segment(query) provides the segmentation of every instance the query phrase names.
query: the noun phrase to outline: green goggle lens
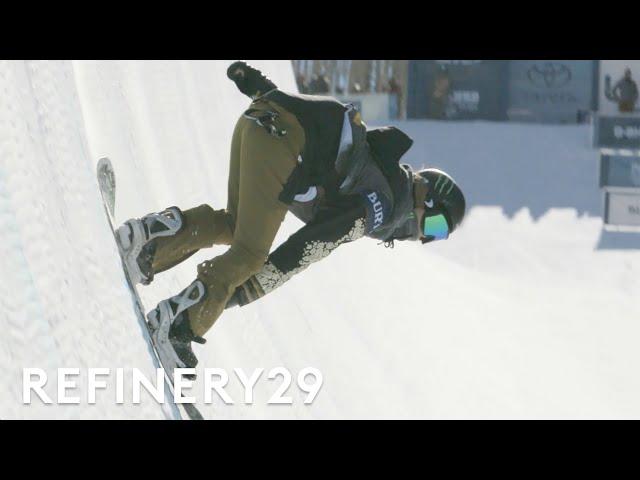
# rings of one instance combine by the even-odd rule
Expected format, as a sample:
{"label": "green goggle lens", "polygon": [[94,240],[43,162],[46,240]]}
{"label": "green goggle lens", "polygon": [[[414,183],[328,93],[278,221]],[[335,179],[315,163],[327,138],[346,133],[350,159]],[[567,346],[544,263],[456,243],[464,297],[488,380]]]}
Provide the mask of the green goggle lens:
{"label": "green goggle lens", "polygon": [[423,224],[423,234],[427,237],[427,241],[430,241],[447,239],[449,235],[449,227],[444,215],[440,213],[432,216],[425,216]]}

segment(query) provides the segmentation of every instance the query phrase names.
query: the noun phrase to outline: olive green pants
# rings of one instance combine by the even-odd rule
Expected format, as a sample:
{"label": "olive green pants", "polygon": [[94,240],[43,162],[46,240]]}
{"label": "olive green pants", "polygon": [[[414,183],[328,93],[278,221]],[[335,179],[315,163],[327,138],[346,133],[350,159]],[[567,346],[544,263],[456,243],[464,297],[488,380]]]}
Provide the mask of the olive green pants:
{"label": "olive green pants", "polygon": [[153,264],[154,272],[160,272],[175,265],[201,249],[217,245],[230,245],[229,249],[223,254],[198,265],[198,278],[206,287],[205,299],[188,310],[192,331],[200,337],[211,328],[224,309],[235,288],[260,270],[267,259],[274,239],[287,211],[287,206],[278,199],[284,185],[291,174],[304,147],[304,131],[295,117],[274,104],[260,101],[252,103],[252,108],[274,110],[281,114],[275,125],[288,131],[284,137],[276,137],[270,134],[253,120],[242,117],[238,120],[232,138],[228,186],[228,200],[226,210],[215,210],[208,205],[204,205],[183,211],[183,227],[175,236],[159,238]]}

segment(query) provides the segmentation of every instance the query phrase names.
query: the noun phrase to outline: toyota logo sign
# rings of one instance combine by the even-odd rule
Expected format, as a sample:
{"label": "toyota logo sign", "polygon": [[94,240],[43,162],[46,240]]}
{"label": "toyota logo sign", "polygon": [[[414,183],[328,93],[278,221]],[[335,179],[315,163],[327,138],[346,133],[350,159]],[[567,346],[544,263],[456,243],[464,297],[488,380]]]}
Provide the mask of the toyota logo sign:
{"label": "toyota logo sign", "polygon": [[566,85],[571,81],[572,75],[570,68],[563,64],[551,62],[546,62],[542,64],[536,64],[527,70],[527,76],[530,82],[537,87],[552,88],[559,88]]}

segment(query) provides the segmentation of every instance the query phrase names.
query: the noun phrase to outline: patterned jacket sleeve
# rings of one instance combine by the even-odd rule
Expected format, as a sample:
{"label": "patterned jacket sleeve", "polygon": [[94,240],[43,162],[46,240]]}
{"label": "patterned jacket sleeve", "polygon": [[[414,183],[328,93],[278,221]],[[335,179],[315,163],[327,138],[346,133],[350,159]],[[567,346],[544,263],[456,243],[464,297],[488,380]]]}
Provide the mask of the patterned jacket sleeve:
{"label": "patterned jacket sleeve", "polygon": [[275,290],[295,275],[307,268],[311,264],[324,258],[340,245],[358,239],[366,233],[366,210],[360,197],[355,195],[342,197],[338,200],[328,204],[315,215],[314,219],[292,235],[271,254],[261,271],[251,277],[237,288],[231,299],[227,304],[227,308],[238,305],[242,306],[252,302]]}

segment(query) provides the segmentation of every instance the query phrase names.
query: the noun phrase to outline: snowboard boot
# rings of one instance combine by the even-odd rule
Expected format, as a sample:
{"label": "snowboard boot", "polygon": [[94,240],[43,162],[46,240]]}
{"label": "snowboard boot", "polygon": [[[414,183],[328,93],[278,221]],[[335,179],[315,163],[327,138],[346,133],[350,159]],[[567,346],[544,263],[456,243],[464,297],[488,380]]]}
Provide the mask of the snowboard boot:
{"label": "snowboard boot", "polygon": [[[205,294],[205,286],[200,280],[196,280],[179,294],[166,300],[161,301],[156,308],[147,314],[147,318],[151,333],[152,339],[163,366],[172,379],[174,368],[195,368],[198,362],[196,357],[191,347],[191,342],[204,344],[207,340],[194,334],[191,329],[188,314],[188,309],[202,300]],[[191,380],[195,380],[195,375],[184,375]]]}
{"label": "snowboard boot", "polygon": [[183,215],[180,209],[174,206],[158,213],[151,213],[139,219],[130,219],[117,229],[116,237],[132,282],[136,284],[141,283],[146,286],[152,282],[154,273],[152,266],[156,248],[156,238],[172,236],[179,232],[183,224]]}

